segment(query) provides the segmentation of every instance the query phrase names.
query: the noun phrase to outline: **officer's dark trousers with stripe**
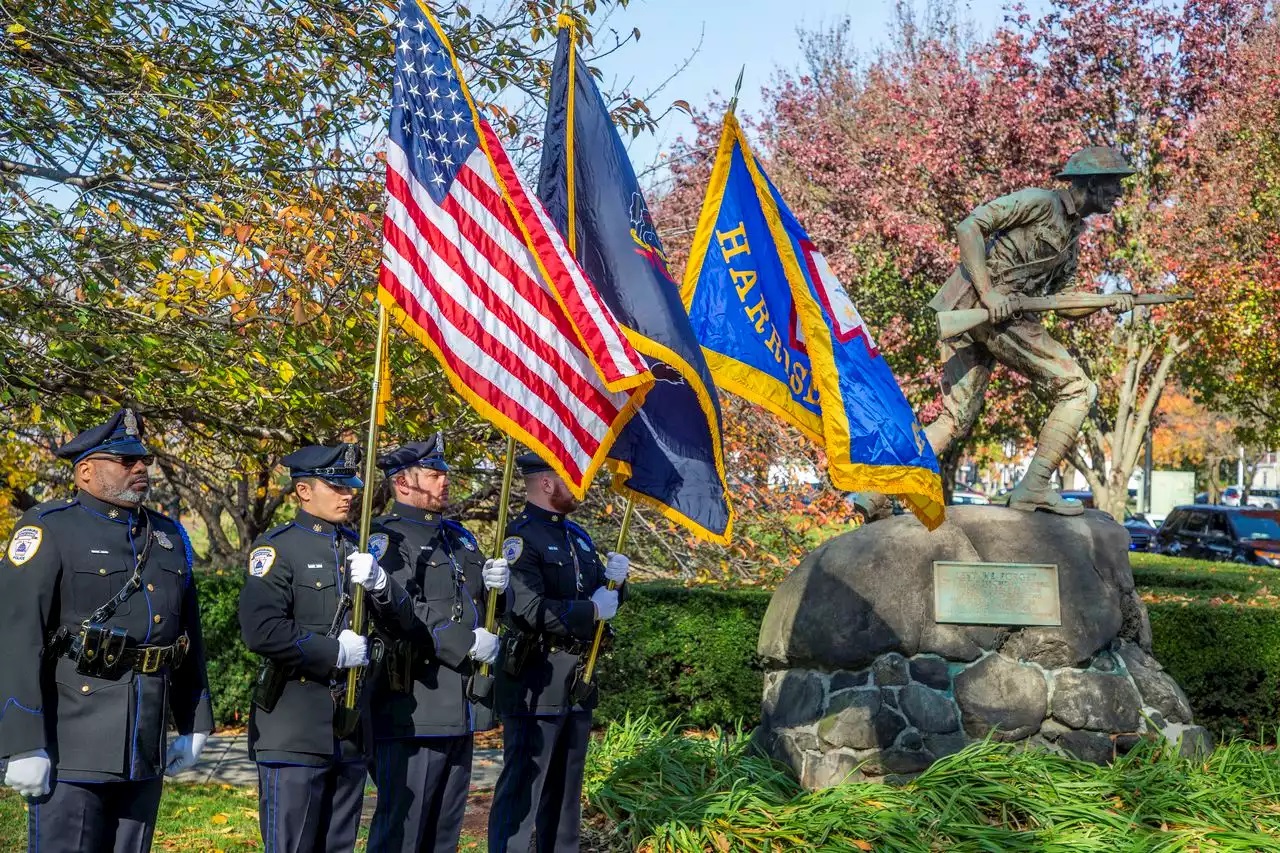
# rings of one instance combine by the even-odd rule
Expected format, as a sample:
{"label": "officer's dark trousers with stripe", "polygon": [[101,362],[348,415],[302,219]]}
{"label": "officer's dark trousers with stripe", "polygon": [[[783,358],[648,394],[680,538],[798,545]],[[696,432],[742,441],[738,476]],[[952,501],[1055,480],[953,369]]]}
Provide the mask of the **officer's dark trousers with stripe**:
{"label": "officer's dark trousers with stripe", "polygon": [[576,853],[580,847],[581,791],[592,715],[588,711],[555,716],[504,715],[504,764],[496,787],[489,819],[489,853]]}
{"label": "officer's dark trousers with stripe", "polygon": [[80,783],[55,780],[48,796],[31,801],[28,819],[28,853],[146,853],[151,847],[162,787],[162,777],[147,780],[135,781]]}
{"label": "officer's dark trousers with stripe", "polygon": [[473,738],[469,735],[379,740],[374,755],[374,778],[378,791],[377,805],[370,830],[369,850],[373,853],[418,853],[454,851],[458,848],[471,777]]}
{"label": "officer's dark trousers with stripe", "polygon": [[260,763],[258,767],[259,787],[259,819],[265,853],[350,853],[355,845],[361,812],[367,770],[363,761],[334,763],[328,766],[306,766]]}

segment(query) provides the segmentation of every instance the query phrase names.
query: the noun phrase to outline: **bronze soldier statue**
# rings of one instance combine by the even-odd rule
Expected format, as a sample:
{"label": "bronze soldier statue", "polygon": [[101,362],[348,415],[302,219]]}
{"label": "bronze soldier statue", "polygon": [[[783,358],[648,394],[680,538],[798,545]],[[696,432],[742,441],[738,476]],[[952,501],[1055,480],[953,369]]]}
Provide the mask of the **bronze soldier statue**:
{"label": "bronze soldier statue", "polygon": [[[1031,511],[1041,509],[1064,515],[1078,515],[1084,510],[1079,501],[1066,499],[1049,487],[1050,476],[1070,451],[1097,392],[1097,387],[1065,347],[1047,332],[1034,314],[1023,316],[1016,305],[1019,298],[1069,293],[1076,290],[1079,237],[1084,233],[1086,216],[1109,213],[1121,195],[1121,180],[1135,171],[1115,148],[1094,145],[1073,154],[1057,177],[1071,183],[1064,189],[1027,188],[980,205],[956,227],[961,262],[929,304],[937,312],[982,307],[988,311],[989,319],[959,336],[941,341],[943,413],[925,429],[928,439],[940,457],[955,440],[965,440],[979,416],[992,370],[997,362],[1009,366],[1052,395],[1054,407],[1040,433],[1036,452],[1024,476],[1009,495],[1009,507]],[[1133,310],[1133,296],[1117,294],[1108,309],[1118,314]],[[1059,313],[1076,319],[1094,313],[1099,307],[1059,309]]]}

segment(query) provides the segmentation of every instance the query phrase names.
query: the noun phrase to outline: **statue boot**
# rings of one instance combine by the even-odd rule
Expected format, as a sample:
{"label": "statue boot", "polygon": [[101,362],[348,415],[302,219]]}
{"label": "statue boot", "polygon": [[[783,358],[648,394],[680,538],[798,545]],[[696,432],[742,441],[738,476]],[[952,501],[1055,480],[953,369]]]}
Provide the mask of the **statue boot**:
{"label": "statue boot", "polygon": [[1065,498],[1050,486],[1050,478],[1074,445],[1085,413],[1080,411],[1078,421],[1073,424],[1075,411],[1061,411],[1062,407],[1052,413],[1041,432],[1036,452],[1024,476],[1009,494],[1008,507],[1026,511],[1043,510],[1065,516],[1081,515],[1085,509],[1079,500]]}

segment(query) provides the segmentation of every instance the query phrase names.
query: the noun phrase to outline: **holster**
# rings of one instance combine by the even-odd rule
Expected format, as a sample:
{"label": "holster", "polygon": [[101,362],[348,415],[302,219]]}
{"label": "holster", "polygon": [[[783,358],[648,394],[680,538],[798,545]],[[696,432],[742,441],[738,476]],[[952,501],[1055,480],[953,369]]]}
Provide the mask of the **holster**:
{"label": "holster", "polygon": [[265,660],[258,673],[253,694],[253,702],[265,712],[273,711],[284,690],[288,675],[287,669],[269,660]]}
{"label": "holster", "polygon": [[414,660],[412,643],[406,640],[389,640],[386,644],[385,661],[384,665],[387,676],[388,687],[393,693],[413,694],[413,674]]}
{"label": "holster", "polygon": [[77,672],[82,675],[101,678],[115,678],[123,668],[123,654],[127,644],[128,636],[125,629],[91,622],[84,625],[78,638],[72,640],[71,650],[75,651],[78,644],[78,653],[75,657]]}
{"label": "holster", "polygon": [[527,665],[530,657],[537,645],[536,636],[513,631],[502,638],[502,669],[505,674],[512,677],[519,677]]}

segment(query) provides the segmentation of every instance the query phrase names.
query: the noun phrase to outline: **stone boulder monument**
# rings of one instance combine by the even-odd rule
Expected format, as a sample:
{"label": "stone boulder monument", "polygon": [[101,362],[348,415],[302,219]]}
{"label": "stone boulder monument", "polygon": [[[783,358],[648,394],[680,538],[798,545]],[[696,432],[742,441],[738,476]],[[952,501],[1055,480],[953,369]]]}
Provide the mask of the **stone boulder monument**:
{"label": "stone boulder monument", "polygon": [[943,526],[929,534],[912,516],[898,516],[846,533],[820,546],[778,587],[765,616],[757,646],[766,668],[760,737],[768,753],[790,765],[806,788],[816,789],[859,778],[909,775],[976,740],[1023,741],[1103,764],[1145,738],[1166,738],[1188,752],[1209,748],[1209,733],[1194,724],[1186,696],[1152,656],[1149,620],[1135,587],[1128,559],[1128,533],[1107,515],[1093,510],[1071,517],[986,506],[954,506]]}

